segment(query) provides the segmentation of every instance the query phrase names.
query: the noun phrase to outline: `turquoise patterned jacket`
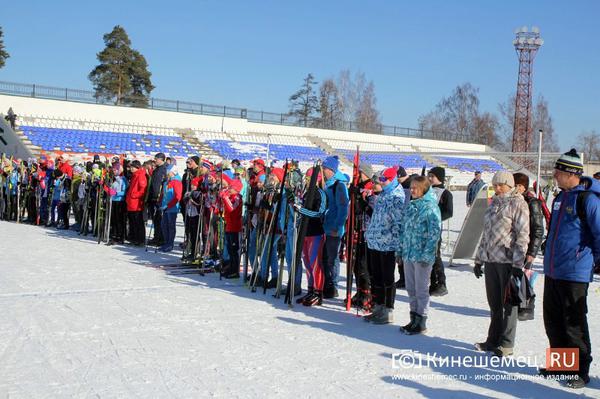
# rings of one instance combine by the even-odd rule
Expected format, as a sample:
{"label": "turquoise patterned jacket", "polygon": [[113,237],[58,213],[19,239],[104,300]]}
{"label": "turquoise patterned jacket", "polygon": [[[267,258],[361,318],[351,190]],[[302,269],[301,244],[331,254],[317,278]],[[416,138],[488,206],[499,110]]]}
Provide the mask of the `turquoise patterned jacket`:
{"label": "turquoise patterned jacket", "polygon": [[437,199],[431,188],[423,197],[415,200],[411,200],[406,209],[401,237],[401,248],[398,254],[401,256],[404,262],[422,262],[430,264],[434,263],[436,255],[438,242],[441,237],[441,216]]}
{"label": "turquoise patterned jacket", "polygon": [[401,239],[400,235],[404,217],[404,202],[405,198],[404,191],[401,185],[395,180],[384,188],[376,201],[369,225],[365,233],[365,237],[369,249],[380,251],[398,251],[400,247]]}

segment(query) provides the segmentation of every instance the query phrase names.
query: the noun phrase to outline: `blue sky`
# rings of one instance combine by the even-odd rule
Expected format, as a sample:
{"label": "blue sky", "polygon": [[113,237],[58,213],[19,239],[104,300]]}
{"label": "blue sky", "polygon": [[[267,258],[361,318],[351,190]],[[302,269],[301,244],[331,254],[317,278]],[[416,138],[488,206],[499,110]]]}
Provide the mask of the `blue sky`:
{"label": "blue sky", "polygon": [[459,83],[470,82],[479,88],[482,110],[497,112],[497,104],[506,100],[516,87],[517,59],[512,43],[514,28],[525,25],[539,25],[545,42],[534,63],[534,93],[546,96],[562,150],[566,150],[582,131],[594,129],[600,132],[600,1],[482,1],[270,1],[112,1],[92,2],[58,1],[19,1],[4,17],[0,23],[4,30],[5,44],[12,57],[0,72],[0,80],[80,88],[92,88],[86,76],[97,63],[95,56],[103,47],[102,36],[119,23],[128,31],[134,47],[144,53],[153,74],[154,97],[245,107],[256,110],[286,112],[289,95],[296,90],[307,73],[312,72],[319,80],[335,75],[342,69],[359,70],[374,81],[383,123],[415,128],[419,116],[428,112]]}

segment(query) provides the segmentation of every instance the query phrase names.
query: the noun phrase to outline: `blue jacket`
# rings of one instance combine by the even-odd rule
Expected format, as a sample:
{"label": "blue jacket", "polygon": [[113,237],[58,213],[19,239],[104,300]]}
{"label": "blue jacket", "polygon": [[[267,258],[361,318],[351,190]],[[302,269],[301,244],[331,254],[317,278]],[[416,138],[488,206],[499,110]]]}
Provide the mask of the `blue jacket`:
{"label": "blue jacket", "polygon": [[116,191],[116,194],[110,199],[114,202],[119,202],[124,200],[126,192],[127,187],[127,183],[126,179],[122,176],[116,176],[114,181],[111,186],[112,189]]}
{"label": "blue jacket", "polygon": [[437,245],[441,235],[441,215],[437,198],[431,188],[422,198],[411,200],[405,211],[401,234],[401,247],[398,254],[404,261],[417,262],[423,262],[429,264],[433,264],[435,260],[437,251]]}
{"label": "blue jacket", "polygon": [[401,233],[404,216],[404,207],[405,195],[402,187],[395,178],[391,183],[384,188],[376,202],[367,231],[365,233],[365,237],[369,249],[380,251],[399,251],[401,246]]}
{"label": "blue jacket", "polygon": [[162,209],[164,212],[175,213],[175,214],[179,212],[180,206],[179,202],[181,198],[182,188],[181,177],[177,174],[163,183],[163,190]]}
{"label": "blue jacket", "polygon": [[[326,183],[325,191],[327,199],[327,209],[324,220],[324,230],[327,235],[331,235],[332,231],[337,231],[337,236],[340,237],[344,235],[345,231],[345,226],[348,213],[349,198],[347,186],[348,181],[345,175],[338,170]],[[334,185],[335,187],[335,196],[334,193]],[[336,180],[339,183],[335,184]]]}
{"label": "blue jacket", "polygon": [[[544,271],[545,275],[555,279],[577,282],[592,282],[594,264],[600,261],[600,197],[600,183],[588,177],[582,177],[580,185],[569,191],[560,191],[554,202],[544,257]],[[587,225],[583,226],[577,211],[577,195],[583,191],[590,191],[585,203],[585,212],[587,219]]]}

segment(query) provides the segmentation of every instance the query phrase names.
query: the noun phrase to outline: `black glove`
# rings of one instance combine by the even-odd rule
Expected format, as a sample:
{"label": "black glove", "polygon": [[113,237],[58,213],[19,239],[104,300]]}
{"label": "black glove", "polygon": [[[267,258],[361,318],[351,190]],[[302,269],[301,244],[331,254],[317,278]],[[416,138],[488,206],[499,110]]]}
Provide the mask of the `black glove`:
{"label": "black glove", "polygon": [[293,191],[291,190],[286,190],[286,195],[288,203],[292,203],[292,205],[295,201],[295,195]]}
{"label": "black glove", "polygon": [[518,279],[522,278],[523,274],[523,270],[521,268],[517,267],[512,267],[512,271],[511,272],[513,277],[520,278]]}
{"label": "black glove", "polygon": [[483,276],[483,271],[482,264],[480,264],[476,263],[473,271],[476,277],[477,278],[481,278],[479,277]]}

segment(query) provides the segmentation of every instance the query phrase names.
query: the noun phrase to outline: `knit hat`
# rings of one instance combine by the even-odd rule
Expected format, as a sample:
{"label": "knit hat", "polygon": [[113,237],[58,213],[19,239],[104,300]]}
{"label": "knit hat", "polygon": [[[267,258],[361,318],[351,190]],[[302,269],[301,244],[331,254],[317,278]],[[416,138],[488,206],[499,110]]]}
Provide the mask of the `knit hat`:
{"label": "knit hat", "polygon": [[192,156],[188,158],[192,160],[193,160],[196,165],[200,165],[200,158],[197,156]]}
{"label": "knit hat", "polygon": [[256,159],[251,162],[255,165],[258,165],[262,167],[263,169],[265,166],[265,161],[261,159],[256,158],[258,159]]}
{"label": "knit hat", "polygon": [[141,164],[139,160],[134,160],[130,163],[130,167],[141,168]]}
{"label": "knit hat", "polygon": [[278,178],[279,182],[283,182],[284,170],[283,168],[273,168],[270,172]]}
{"label": "knit hat", "polygon": [[339,167],[339,160],[338,156],[330,156],[326,158],[322,164],[322,167],[325,168],[329,169],[335,172],[337,172]]}
{"label": "knit hat", "polygon": [[432,174],[437,177],[438,180],[443,183],[445,180],[445,168],[439,166],[435,166],[437,167],[434,167],[429,170],[429,174]]}
{"label": "knit hat", "polygon": [[208,160],[204,159],[202,159],[201,166],[206,168],[210,171],[213,170],[214,166],[213,163]]}
{"label": "knit hat", "polygon": [[229,187],[229,188],[234,190],[238,192],[239,194],[243,188],[243,183],[238,179],[233,179],[230,184]]}
{"label": "knit hat", "polygon": [[581,157],[574,148],[569,151],[563,154],[556,162],[554,168],[558,170],[579,175],[583,175],[583,166],[582,162]]}
{"label": "knit hat", "polygon": [[402,166],[398,166],[397,173],[397,177],[400,178],[408,176],[408,175],[404,167]]}
{"label": "knit hat", "polygon": [[492,185],[506,184],[510,187],[515,187],[514,177],[513,176],[510,172],[506,171],[498,171],[493,177],[492,181]]}
{"label": "knit hat", "polygon": [[366,176],[370,178],[372,175],[373,177],[373,170],[371,166],[367,164],[361,163],[360,167],[360,171]]}
{"label": "knit hat", "polygon": [[397,170],[393,166],[382,171],[379,176],[379,181],[389,181],[393,180],[397,178]]}

